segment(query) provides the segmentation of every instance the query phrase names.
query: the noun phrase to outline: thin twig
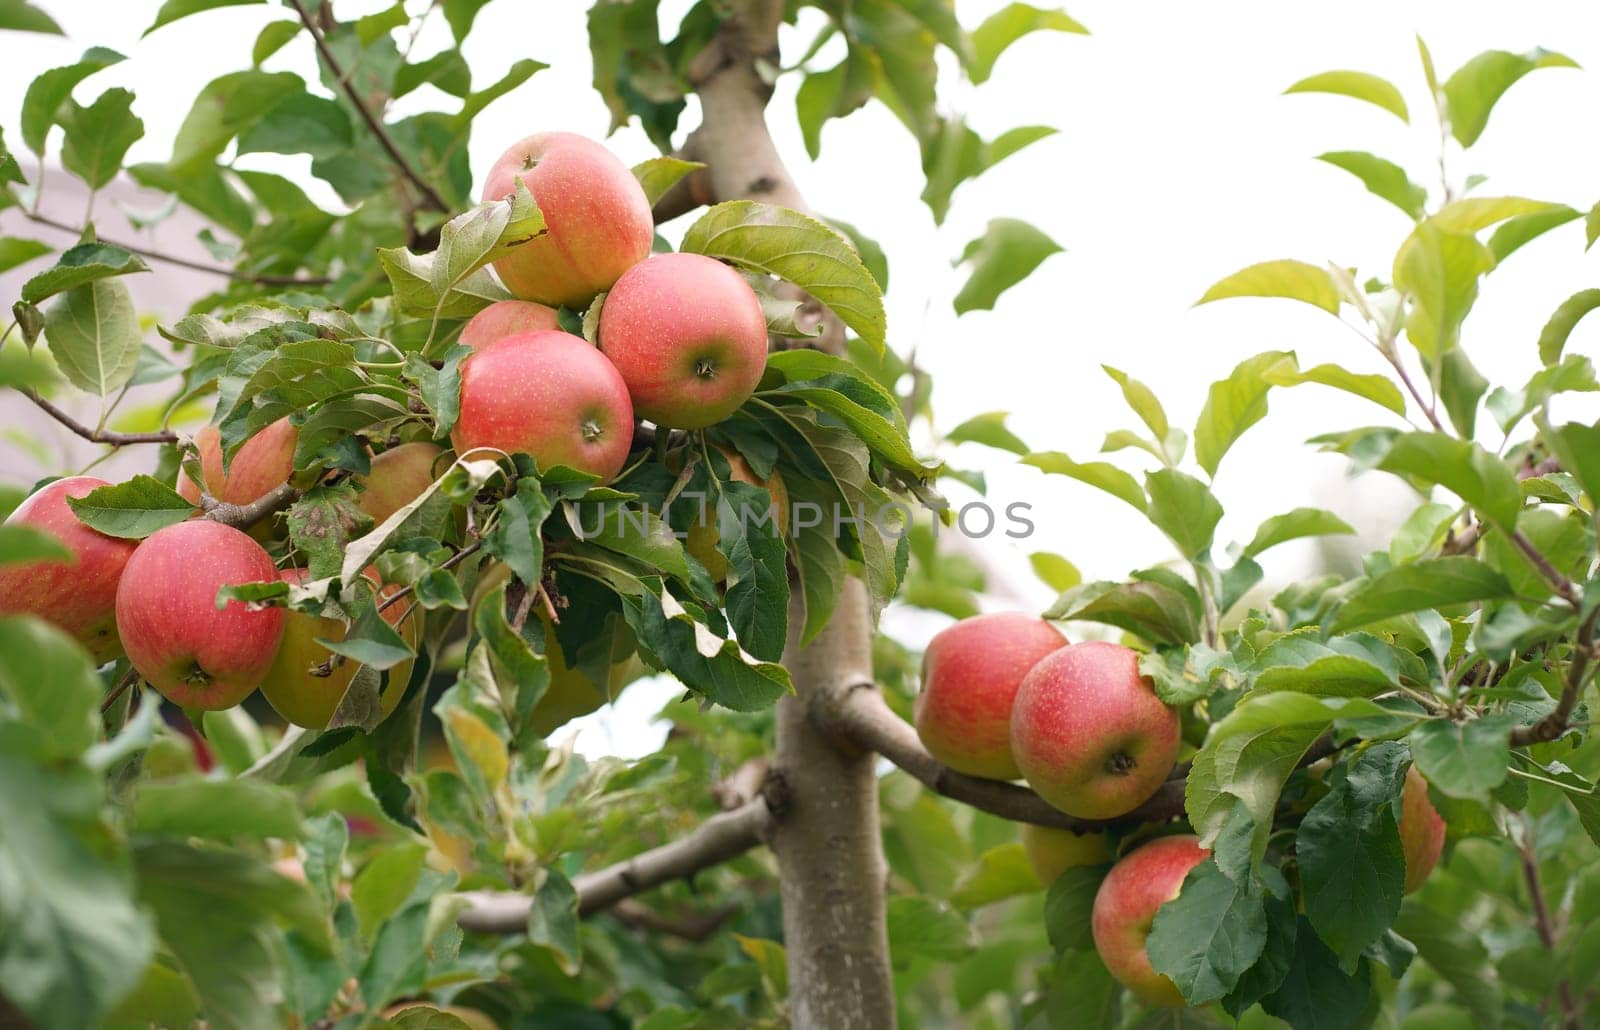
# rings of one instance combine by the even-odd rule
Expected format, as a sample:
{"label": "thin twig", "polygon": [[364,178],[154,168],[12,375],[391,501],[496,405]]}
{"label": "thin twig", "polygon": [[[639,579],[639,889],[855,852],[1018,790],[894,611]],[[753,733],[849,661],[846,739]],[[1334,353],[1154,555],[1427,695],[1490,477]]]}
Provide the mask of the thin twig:
{"label": "thin twig", "polygon": [[[1531,831],[1524,834],[1524,840],[1519,850],[1522,870],[1533,910],[1536,931],[1543,947],[1554,954],[1558,948],[1554,926],[1541,883],[1537,856],[1534,852]],[[1578,1010],[1569,979],[1563,979],[1556,985],[1562,1011],[1561,1027],[1565,1030],[1577,1030],[1581,1026],[1578,1015]]]}
{"label": "thin twig", "polygon": [[63,410],[42,397],[33,388],[19,388],[20,392],[51,417],[80,437],[91,442],[118,447],[134,444],[151,444],[176,443],[180,436],[175,432],[168,430],[140,433],[121,433],[91,428],[79,422]]}
{"label": "thin twig", "polygon": [[247,504],[239,505],[219,501],[210,495],[202,492],[200,505],[207,519],[240,529],[248,528],[265,518],[290,506],[301,496],[301,491],[287,482]]}
{"label": "thin twig", "polygon": [[1588,671],[1593,655],[1597,619],[1600,619],[1600,606],[1596,606],[1580,624],[1573,646],[1573,654],[1556,708],[1531,726],[1518,727],[1510,733],[1511,746],[1523,746],[1556,740],[1568,729],[1571,717],[1588,679]]}
{"label": "thin twig", "polygon": [[[325,286],[331,282],[331,278],[318,276],[306,277],[253,274],[173,255],[147,247],[99,237],[101,243],[123,249],[140,256],[168,264],[256,285],[273,287],[292,286]],[[83,226],[73,226],[31,210],[19,209],[30,221],[81,237],[85,231]]]}
{"label": "thin twig", "polygon": [[130,667],[126,673],[122,676],[102,700],[99,710],[102,714],[108,711],[117,701],[138,679],[139,675],[136,669]]}
{"label": "thin twig", "polygon": [[323,61],[376,139],[398,169],[416,187],[429,207],[443,214],[450,210],[450,206],[432,185],[423,179],[400,150],[382,122],[363,100],[352,83],[344,77],[337,59],[329,47],[321,29],[316,23],[302,0],[289,0],[289,4],[295,9],[302,23],[310,34]]}

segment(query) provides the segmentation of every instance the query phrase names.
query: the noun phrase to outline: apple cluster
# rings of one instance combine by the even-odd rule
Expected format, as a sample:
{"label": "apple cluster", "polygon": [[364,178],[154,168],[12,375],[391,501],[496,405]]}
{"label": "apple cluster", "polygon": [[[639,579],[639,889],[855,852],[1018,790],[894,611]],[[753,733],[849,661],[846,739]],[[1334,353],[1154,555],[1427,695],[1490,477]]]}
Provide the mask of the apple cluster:
{"label": "apple cluster", "polygon": [[[649,202],[634,174],[604,147],[574,133],[535,134],[513,145],[492,167],[485,185],[484,200],[511,198],[520,179],[539,204],[546,231],[495,261],[496,274],[517,299],[492,304],[469,321],[458,340],[473,351],[461,364],[460,412],[451,437],[458,455],[484,449],[528,454],[541,469],[563,464],[608,482],[624,468],[638,417],[665,429],[700,429],[725,419],[751,396],[766,367],[767,324],[758,296],[738,272],[712,258],[692,253],[651,254],[655,228]],[[599,304],[598,348],[559,328],[558,308],[582,312]]]}
{"label": "apple cluster", "polygon": [[[459,416],[450,437],[457,454],[486,451],[528,454],[541,470],[563,464],[607,483],[626,463],[639,417],[665,429],[700,429],[726,418],[752,394],[765,369],[768,333],[760,299],[738,272],[712,258],[686,253],[651,254],[655,231],[649,203],[636,177],[602,145],[570,133],[544,133],[519,141],[494,164],[484,190],[488,201],[512,196],[520,179],[540,204],[546,231],[497,260],[494,270],[516,298],[488,305],[463,327]],[[248,533],[202,517],[167,526],[138,541],[105,535],[82,523],[67,502],[109,484],[83,475],[51,482],[29,497],[7,520],[41,529],[61,540],[73,557],[0,568],[0,614],[31,613],[53,623],[80,641],[102,663],[125,655],[139,675],[171,701],[191,711],[232,708],[258,688],[285,720],[312,728],[327,727],[360,666],[333,658],[319,640],[341,639],[345,632],[339,620],[233,600],[217,606],[218,591],[251,582],[305,582],[305,569],[279,568],[264,546],[265,528]],[[197,506],[204,494],[224,504],[245,506],[291,481],[298,431],[285,417],[246,440],[225,469],[219,428],[207,425],[195,435],[200,482],[180,472],[177,491]],[[356,477],[359,508],[379,524],[423,493],[449,461],[445,451],[429,441],[393,445],[372,457],[370,473]],[[636,662],[617,664],[608,683],[598,686],[564,660],[549,624],[544,627],[553,680],[531,721],[547,730],[595,708],[641,672]],[[367,598],[415,649],[417,621],[405,619],[409,606],[383,603],[399,589],[368,568]],[[560,328],[560,307],[581,313],[598,306],[598,346]],[[412,662],[391,667],[378,707],[386,716],[403,696]],[[718,560],[715,526],[701,526],[689,549],[713,570]],[[734,453],[724,450],[734,478],[782,492],[781,480],[759,480]],[[505,579],[505,569],[492,569],[481,580]]]}
{"label": "apple cluster", "polygon": [[[1112,863],[1096,894],[1090,925],[1095,947],[1110,973],[1143,1001],[1159,1006],[1184,1006],[1183,996],[1170,979],[1152,968],[1145,945],[1158,909],[1180,895],[1187,874],[1211,854],[1192,833],[1171,834],[1129,818],[1172,776],[1183,743],[1179,711],[1163,703],[1139,668],[1139,652],[1105,640],[1070,643],[1051,622],[1021,613],[992,613],[965,619],[934,636],[924,654],[921,685],[913,714],[920,739],[933,756],[959,773],[997,780],[1024,779],[1049,805],[1089,825],[1079,831],[1024,824],[1021,843],[1038,877],[1048,886],[1070,868]],[[1405,861],[1407,894],[1420,887],[1440,859],[1446,824],[1428,799],[1426,783],[1414,768],[1408,771],[1403,790],[1399,826]],[[1116,836],[1101,824],[1116,824]]]}

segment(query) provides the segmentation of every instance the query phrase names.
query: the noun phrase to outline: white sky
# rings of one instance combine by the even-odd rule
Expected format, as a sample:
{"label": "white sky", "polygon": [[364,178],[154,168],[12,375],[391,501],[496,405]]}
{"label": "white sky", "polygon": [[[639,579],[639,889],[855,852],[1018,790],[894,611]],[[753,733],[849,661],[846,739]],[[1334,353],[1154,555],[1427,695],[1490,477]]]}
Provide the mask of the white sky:
{"label": "white sky", "polygon": [[[1412,34],[1426,37],[1442,76],[1481,50],[1548,47],[1600,71],[1600,6],[1580,0],[1527,0],[1514,6],[1477,0],[1350,0],[1338,5],[1287,4],[1277,0],[1072,0],[1066,6],[1094,35],[1036,34],[1011,48],[982,89],[958,84],[944,98],[988,138],[1014,125],[1045,124],[1062,130],[958,191],[945,227],[936,229],[923,203],[916,145],[879,104],[826,128],[820,162],[807,161],[792,114],[796,76],[784,77],[772,107],[778,143],[814,209],[857,225],[887,248],[892,270],[890,343],[903,353],[913,346],[936,382],[934,401],[942,429],[984,410],[1014,410],[1013,428],[1034,447],[1091,457],[1106,430],[1136,425],[1098,364],[1111,362],[1153,386],[1178,426],[1193,423],[1209,383],[1261,349],[1296,349],[1304,366],[1334,360],[1360,371],[1383,371],[1377,356],[1323,313],[1284,301],[1242,301],[1192,308],[1210,282],[1259,259],[1294,257],[1384,273],[1409,221],[1345,173],[1312,159],[1327,150],[1367,150],[1401,163],[1437,196],[1436,138]],[[160,5],[154,0],[36,0],[65,27],[68,39],[0,32],[0,124],[15,147],[21,94],[39,71],[73,61],[87,45],[108,45],[132,58],[79,87],[80,100],[115,84],[132,88],[147,132],[128,160],[162,160],[196,90],[213,76],[245,66],[258,28],[291,13],[277,4],[210,11],[138,39]],[[1230,452],[1216,483],[1227,513],[1220,539],[1248,539],[1260,518],[1303,504],[1322,504],[1370,524],[1403,515],[1408,498],[1374,479],[1345,482],[1337,459],[1312,454],[1300,441],[1325,430],[1384,420],[1380,408],[1315,386],[1275,395],[1272,416]],[[1512,193],[1589,208],[1600,196],[1600,79],[1594,71],[1546,70],[1529,75],[1503,98],[1473,153],[1451,152],[1452,177],[1487,174],[1480,195]],[[488,5],[465,49],[481,87],[522,56],[553,65],[477,119],[471,163],[478,178],[508,143],[531,132],[559,128],[602,136],[608,116],[590,84],[583,2],[500,2]],[[979,545],[1028,591],[1024,554],[1041,548],[1066,554],[1091,578],[1111,578],[1168,556],[1162,541],[1123,505],[1080,484],[1017,467],[1009,456],[974,447],[953,456],[960,465],[987,469],[994,504],[1031,502],[1038,535],[1020,544],[993,538]],[[1536,368],[1535,340],[1550,310],[1574,291],[1594,285],[1597,256],[1584,254],[1580,222],[1528,246],[1488,279],[1462,342],[1490,381],[1518,385]],[[955,318],[948,301],[963,279],[948,263],[991,217],[1029,218],[1066,248],[990,311]],[[1340,97],[1279,95],[1297,78],[1338,67],[1378,72],[1400,85],[1414,114],[1409,127],[1377,108]],[[649,751],[657,742],[641,721],[671,690],[638,688],[584,733],[583,750]],[[302,36],[266,65],[315,78],[309,42]],[[628,164],[654,153],[640,131],[625,129],[608,142]],[[1269,576],[1301,572],[1312,551],[1291,544],[1276,552]],[[436,16],[414,54],[422,57],[449,43],[444,21]],[[1000,5],[998,0],[962,0],[957,11],[970,27]],[[303,172],[309,161],[253,155],[241,165]],[[337,0],[341,18],[388,7],[382,0]],[[1581,325],[1570,346],[1583,352],[1600,339],[1600,322]],[[442,100],[429,88],[405,99],[404,110]],[[791,59],[810,39],[795,32],[783,40]],[[918,619],[902,624],[919,638],[938,624]],[[664,20],[689,4],[666,0]],[[22,402],[0,398],[0,414]]]}

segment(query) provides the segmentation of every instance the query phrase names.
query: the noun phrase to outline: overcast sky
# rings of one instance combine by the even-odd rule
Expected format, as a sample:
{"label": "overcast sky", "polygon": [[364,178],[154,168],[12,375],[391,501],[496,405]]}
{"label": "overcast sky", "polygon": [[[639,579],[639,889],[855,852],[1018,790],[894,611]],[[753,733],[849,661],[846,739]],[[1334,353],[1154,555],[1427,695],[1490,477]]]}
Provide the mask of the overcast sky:
{"label": "overcast sky", "polygon": [[[1192,423],[1210,382],[1261,349],[1295,349],[1304,366],[1331,360],[1365,372],[1383,371],[1375,354],[1325,314],[1287,302],[1246,300],[1192,308],[1209,283],[1256,260],[1289,256],[1385,274],[1409,221],[1345,173],[1312,159],[1327,150],[1367,150],[1401,163],[1437,196],[1437,132],[1416,57],[1415,33],[1428,40],[1442,76],[1482,49],[1553,48],[1600,70],[1600,5],[1572,0],[1527,0],[1514,6],[1477,0],[1352,0],[1336,5],[1287,4],[1277,0],[1074,0],[1065,8],[1093,31],[1089,37],[1041,33],[1013,46],[981,89],[946,80],[944,101],[988,137],[1016,125],[1043,124],[1062,130],[961,189],[941,229],[918,198],[922,184],[915,144],[878,104],[825,129],[820,161],[808,162],[792,117],[796,76],[785,77],[773,102],[774,132],[811,206],[855,225],[884,244],[891,262],[890,343],[933,373],[938,424],[946,430],[976,412],[1014,410],[1013,428],[1034,447],[1090,457],[1108,429],[1134,425],[1099,363],[1112,363],[1152,385],[1179,426]],[[147,133],[128,160],[162,160],[196,90],[212,77],[244,66],[260,26],[291,14],[279,5],[223,8],[139,37],[160,5],[154,0],[35,0],[65,27],[68,39],[0,33],[0,123],[15,146],[21,94],[39,71],[72,61],[87,45],[108,45],[132,58],[79,87],[83,100],[114,84],[133,88]],[[603,136],[608,116],[590,85],[583,2],[500,2],[488,5],[465,49],[480,87],[525,56],[553,65],[479,117],[470,154],[477,178],[513,139],[559,128]],[[1451,176],[1485,175],[1480,194],[1512,193],[1589,208],[1600,196],[1600,79],[1593,70],[1534,72],[1506,94],[1471,154],[1450,153]],[[1337,459],[1315,455],[1300,442],[1327,429],[1384,421],[1381,409],[1314,386],[1276,395],[1273,415],[1229,454],[1215,485],[1228,514],[1220,537],[1247,540],[1261,518],[1303,504],[1403,514],[1407,496],[1372,479],[1345,482]],[[1092,578],[1109,578],[1168,556],[1162,541],[1124,506],[1077,483],[1017,467],[1009,456],[970,447],[951,456],[959,465],[986,469],[994,503],[1030,502],[1038,530],[1030,541],[987,540],[983,546],[1025,588],[1028,550],[1060,551]],[[1584,255],[1581,222],[1533,243],[1489,277],[1462,342],[1490,380],[1518,385],[1536,368],[1535,339],[1550,310],[1576,290],[1595,285],[1598,256]],[[990,311],[955,318],[948,301],[963,277],[949,262],[991,217],[1028,218],[1066,248]],[[1335,67],[1379,72],[1401,86],[1413,113],[1410,127],[1375,107],[1338,97],[1279,95],[1292,81]],[[585,749],[649,750],[639,719],[663,694],[642,691],[585,738]],[[314,77],[310,43],[299,38],[266,65]],[[608,141],[628,164],[654,153],[640,132],[624,129]],[[1277,552],[1268,575],[1295,575],[1313,552],[1291,545]],[[449,43],[447,27],[436,15],[414,54],[422,57]],[[252,155],[240,165],[304,173],[308,161]],[[1001,3],[961,0],[957,13],[972,26]],[[390,6],[380,0],[336,0],[342,18]],[[1600,322],[1580,326],[1571,347],[1587,353],[1600,338]],[[404,110],[442,101],[428,88],[405,99]],[[786,34],[785,55],[799,54],[810,33]],[[664,0],[664,21],[689,4]],[[0,397],[0,417],[23,402]]]}

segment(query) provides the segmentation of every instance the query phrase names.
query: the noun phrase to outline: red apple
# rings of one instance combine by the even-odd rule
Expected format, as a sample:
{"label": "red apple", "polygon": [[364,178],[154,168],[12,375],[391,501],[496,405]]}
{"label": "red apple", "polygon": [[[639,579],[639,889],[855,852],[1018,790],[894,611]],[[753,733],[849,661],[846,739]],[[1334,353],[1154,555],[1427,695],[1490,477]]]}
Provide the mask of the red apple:
{"label": "red apple", "polygon": [[[248,504],[287,482],[293,473],[293,459],[298,433],[286,417],[261,429],[241,446],[224,474],[220,432],[216,426],[208,425],[195,434],[205,491],[218,501],[238,505]],[[199,504],[201,489],[180,470],[177,491],[192,503]]]}
{"label": "red apple", "polygon": [[1105,832],[1076,833],[1070,830],[1024,823],[1021,830],[1021,842],[1031,865],[1042,884],[1048,887],[1068,869],[1083,866],[1091,866],[1110,862],[1113,858]]}
{"label": "red apple", "polygon": [[478,349],[462,362],[460,414],[451,436],[456,452],[464,457],[478,447],[531,455],[541,471],[562,464],[608,481],[624,466],[632,440],[635,419],[625,383],[607,358],[581,338],[564,332],[544,331],[508,336]]}
{"label": "red apple", "polygon": [[1436,866],[1441,856],[1446,834],[1446,823],[1429,800],[1427,782],[1412,765],[1407,772],[1403,789],[1399,826],[1406,870],[1404,892],[1410,894],[1421,887]]}
{"label": "red apple", "polygon": [[199,518],[163,528],[142,541],[127,563],[116,596],[116,623],[128,657],[141,676],[173,702],[187,709],[222,710],[239,703],[260,684],[272,665],[283,633],[285,611],[274,607],[256,609],[234,600],[219,611],[214,600],[223,586],[277,580],[277,571],[268,553],[248,535],[216,522]]}
{"label": "red apple", "polygon": [[390,448],[372,459],[369,475],[359,478],[364,487],[358,498],[358,506],[377,523],[382,523],[397,511],[414,500],[434,482],[436,470],[441,473],[448,464],[438,460],[444,451],[434,443],[417,441]]}
{"label": "red apple", "polygon": [[[259,686],[263,695],[277,712],[292,724],[314,729],[326,728],[360,665],[348,660],[335,666],[329,676],[313,676],[310,670],[330,660],[330,652],[316,639],[343,640],[346,626],[337,619],[322,618],[298,612],[287,612],[282,641],[273,664]],[[380,699],[380,713],[386,718],[401,700],[412,671],[413,660],[406,660],[388,670],[389,682]],[[381,613],[385,621],[399,629],[408,603],[399,601]],[[284,569],[279,578],[292,584],[303,584],[310,577],[306,569]],[[415,648],[417,641],[417,620],[413,617],[401,628],[402,636]],[[380,597],[386,597],[401,589],[392,583],[380,591]],[[365,575],[376,584],[380,580],[375,569],[368,569]]]}
{"label": "red apple", "polygon": [[1149,680],[1139,674],[1137,652],[1117,644],[1095,641],[1069,646],[1043,659],[1027,674],[1017,692],[1010,725],[1011,750],[1024,778],[1045,800],[1067,814],[1084,819],[1111,819],[1128,813],[1155,793],[1173,768],[1181,741],[1178,713],[1158,699]]}
{"label": "red apple", "polygon": [[57,537],[75,557],[74,562],[46,561],[0,566],[0,615],[32,614],[54,624],[83,644],[100,664],[123,653],[115,623],[115,594],[125,566],[138,542],[104,535],[83,524],[67,504],[67,497],[78,498],[109,483],[94,477],[80,476],[56,480],[31,495],[8,516],[6,523],[31,526]]}
{"label": "red apple", "polygon": [[595,295],[610,288],[627,269],[649,256],[654,237],[654,223],[649,201],[633,173],[601,144],[572,133],[551,132],[532,135],[514,144],[493,164],[486,179],[483,197],[487,202],[514,196],[518,177],[525,183],[544,216],[548,231],[493,262],[496,271],[509,290],[518,297],[555,307],[586,308]]}
{"label": "red apple", "polygon": [[524,332],[560,329],[558,311],[543,304],[518,300],[506,300],[490,304],[472,317],[462,329],[458,337],[459,343],[470,348],[476,348],[506,336]]}
{"label": "red apple", "polygon": [[1014,699],[1025,676],[1046,656],[1066,646],[1067,641],[1051,623],[1031,615],[1009,612],[980,615],[963,620],[934,635],[923,655],[921,689],[915,701],[914,720],[923,745],[942,762],[961,773],[1008,781],[1022,775],[1012,753],[1010,726]]}
{"label": "red apple", "polygon": [[768,349],[765,315],[753,290],[737,272],[714,259],[697,254],[675,253],[656,255],[628,270],[606,296],[600,318],[599,347],[623,375],[639,416],[666,428],[701,429],[724,419],[748,399],[764,373]]}
{"label": "red apple", "polygon": [[1152,969],[1145,944],[1160,906],[1178,897],[1186,874],[1210,854],[1193,835],[1160,837],[1135,849],[1113,867],[1097,891],[1090,922],[1096,950],[1112,976],[1146,1003],[1170,1007],[1183,1007],[1186,1003],[1173,981]]}

